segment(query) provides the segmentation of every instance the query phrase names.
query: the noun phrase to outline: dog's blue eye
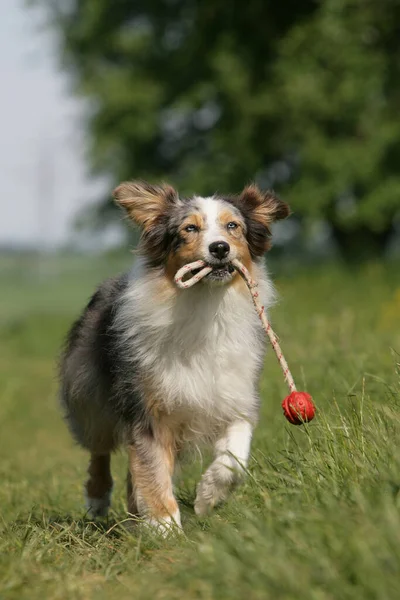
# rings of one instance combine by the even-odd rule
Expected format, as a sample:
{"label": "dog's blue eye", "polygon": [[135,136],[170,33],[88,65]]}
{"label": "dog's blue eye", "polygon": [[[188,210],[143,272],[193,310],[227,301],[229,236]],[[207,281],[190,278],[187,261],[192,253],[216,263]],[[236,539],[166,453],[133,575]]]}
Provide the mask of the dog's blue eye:
{"label": "dog's blue eye", "polygon": [[185,231],[189,233],[198,231],[198,227],[196,225],[192,224],[185,226]]}
{"label": "dog's blue eye", "polygon": [[232,230],[237,228],[238,226],[238,224],[234,222],[230,222],[227,224],[227,228]]}

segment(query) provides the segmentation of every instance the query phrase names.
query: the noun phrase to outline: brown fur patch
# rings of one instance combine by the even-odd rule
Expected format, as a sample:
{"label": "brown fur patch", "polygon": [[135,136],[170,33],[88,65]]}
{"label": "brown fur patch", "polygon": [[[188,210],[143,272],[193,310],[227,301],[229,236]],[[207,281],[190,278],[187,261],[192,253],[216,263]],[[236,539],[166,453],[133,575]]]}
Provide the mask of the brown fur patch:
{"label": "brown fur patch", "polygon": [[[178,262],[181,266],[195,260],[199,259],[201,251],[202,237],[201,233],[204,228],[204,221],[202,215],[198,213],[193,213],[184,220],[179,230],[179,235],[182,241],[181,245],[175,255]],[[189,232],[185,231],[185,228],[190,225],[195,225],[198,231]]]}
{"label": "brown fur patch", "polygon": [[110,469],[110,454],[102,455],[96,455],[92,454],[91,457],[88,469],[89,478],[86,484],[86,490],[89,498],[101,498],[112,489],[113,482]]}
{"label": "brown fur patch", "polygon": [[173,434],[167,427],[163,427],[158,422],[153,429],[153,435],[142,435],[139,439],[135,440],[135,444],[129,447],[129,468],[132,478],[131,485],[127,488],[131,495],[128,499],[128,507],[130,512],[134,508],[134,515],[138,505],[144,504],[146,516],[160,519],[176,514],[178,506],[172,490],[172,476],[175,458],[175,443]]}
{"label": "brown fur patch", "polygon": [[[245,226],[243,220],[239,217],[237,213],[227,208],[219,212],[218,217],[218,221],[221,226],[224,235],[230,238],[239,239],[245,237]],[[227,226],[229,222],[233,222],[239,226],[235,229],[228,229]]]}
{"label": "brown fur patch", "polygon": [[[227,209],[219,212],[218,219],[223,233],[228,240],[231,247],[236,251],[235,253],[237,257],[246,267],[250,272],[252,268],[252,263],[251,256],[246,236],[246,225],[242,218],[234,211]],[[240,288],[246,289],[246,286],[241,276],[236,272],[230,284]],[[235,229],[228,229],[227,226],[229,222],[234,222],[239,226]]]}
{"label": "brown fur patch", "polygon": [[[236,272],[236,275],[232,281],[230,285],[237,289],[246,296],[250,295],[249,294],[249,290],[246,283],[240,274]],[[249,252],[249,257],[248,261],[241,261],[246,267],[252,278],[253,276],[253,264],[251,260],[250,254]]]}
{"label": "brown fur patch", "polygon": [[147,414],[153,419],[157,422],[160,417],[160,407],[162,404],[162,398],[153,391],[158,388],[154,383],[149,375],[142,377],[141,384],[141,391],[143,399]]}
{"label": "brown fur patch", "polygon": [[[167,262],[166,271],[168,279],[172,282],[177,271],[184,265],[197,260],[201,258],[202,234],[204,227],[204,221],[203,216],[197,212],[189,215],[185,218],[180,227],[178,233],[181,242],[177,250],[173,251],[168,257]],[[189,225],[194,225],[197,229],[196,231],[190,232],[185,231],[185,228]]]}
{"label": "brown fur patch", "polygon": [[114,191],[113,195],[117,204],[125,209],[131,219],[146,231],[150,229],[161,215],[170,208],[171,204],[177,199],[177,192],[170,186],[165,184],[156,186],[140,181],[122,182]]}
{"label": "brown fur patch", "polygon": [[185,228],[190,225],[194,225],[199,231],[203,230],[205,225],[203,216],[198,212],[193,212],[186,217],[183,221],[181,225],[179,230],[180,234],[188,238],[192,236],[194,232],[190,233],[185,231]]}

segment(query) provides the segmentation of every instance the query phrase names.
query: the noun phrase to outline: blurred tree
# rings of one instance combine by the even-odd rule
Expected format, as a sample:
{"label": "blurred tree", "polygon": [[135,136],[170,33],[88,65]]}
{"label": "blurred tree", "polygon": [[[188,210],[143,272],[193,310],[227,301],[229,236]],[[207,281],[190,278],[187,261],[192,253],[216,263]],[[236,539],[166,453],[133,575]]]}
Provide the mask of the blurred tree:
{"label": "blurred tree", "polygon": [[313,218],[323,217],[330,222],[335,237],[344,255],[349,259],[370,254],[382,253],[393,229],[394,220],[400,209],[400,121],[396,116],[400,107],[400,0],[324,0],[310,18],[294,26],[279,44],[279,56],[275,63],[274,80],[274,96],[280,115],[282,142],[281,148],[284,153],[291,149],[297,163],[291,174],[288,192],[294,206],[303,214]]}
{"label": "blurred tree", "polygon": [[[382,252],[400,206],[400,121],[397,114],[400,107],[400,0],[287,0],[283,3],[264,0],[231,1],[219,0],[35,0],[48,5],[61,34],[66,68],[72,73],[78,91],[89,99],[90,158],[94,171],[110,173],[115,182],[134,177],[155,180],[166,177],[186,192],[240,191],[244,183],[254,178],[263,186],[272,186],[286,196],[300,219],[327,219],[345,256],[349,258],[364,251]],[[112,206],[108,199],[103,208]]]}

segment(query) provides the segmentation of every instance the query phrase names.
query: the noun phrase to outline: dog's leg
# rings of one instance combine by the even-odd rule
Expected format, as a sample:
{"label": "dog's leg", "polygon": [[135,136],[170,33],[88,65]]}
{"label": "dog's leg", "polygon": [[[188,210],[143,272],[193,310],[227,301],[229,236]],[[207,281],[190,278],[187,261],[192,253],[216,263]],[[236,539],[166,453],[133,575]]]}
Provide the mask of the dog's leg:
{"label": "dog's leg", "polygon": [[206,514],[212,510],[214,506],[225,500],[233,486],[239,482],[243,477],[247,466],[250,449],[252,433],[252,426],[248,421],[238,420],[229,425],[226,430],[224,435],[218,440],[215,446],[215,459],[204,474],[197,488],[197,495],[195,503],[195,513],[200,516]]}
{"label": "dog's leg", "polygon": [[133,485],[133,479],[130,468],[128,466],[127,478],[126,482],[127,496],[127,504],[129,516],[138,517],[139,515],[136,499],[136,490]]}
{"label": "dog's leg", "polygon": [[134,442],[129,448],[129,469],[131,476],[131,482],[128,486],[128,510],[130,514],[137,514],[144,519],[146,523],[163,534],[181,528],[180,514],[177,502],[173,494],[172,479],[175,457],[175,448],[173,436],[168,429],[155,429],[152,433],[135,435]]}
{"label": "dog's leg", "polygon": [[89,478],[85,485],[86,504],[89,516],[93,518],[99,516],[107,516],[108,510],[110,505],[113,482],[110,469],[110,454],[99,455],[92,452],[88,470]]}

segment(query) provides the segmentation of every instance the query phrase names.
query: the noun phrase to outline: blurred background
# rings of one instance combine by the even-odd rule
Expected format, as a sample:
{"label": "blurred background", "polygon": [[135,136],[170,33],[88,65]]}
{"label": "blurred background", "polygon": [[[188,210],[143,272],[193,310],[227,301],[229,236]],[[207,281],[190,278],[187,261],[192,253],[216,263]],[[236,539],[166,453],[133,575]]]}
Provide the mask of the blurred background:
{"label": "blurred background", "polygon": [[238,192],[251,179],[264,188],[272,187],[290,202],[295,216],[276,231],[276,246],[303,258],[338,258],[349,264],[395,256],[399,251],[400,215],[400,68],[399,35],[400,7],[398,0],[289,0],[282,2],[251,0],[243,4],[212,0],[160,0],[156,2],[124,0],[3,0],[1,10],[1,61],[3,74],[1,124],[3,141],[1,162],[3,184],[0,247],[5,251],[100,250],[123,243],[124,229],[110,199],[110,190],[123,178],[169,179],[183,193]]}

